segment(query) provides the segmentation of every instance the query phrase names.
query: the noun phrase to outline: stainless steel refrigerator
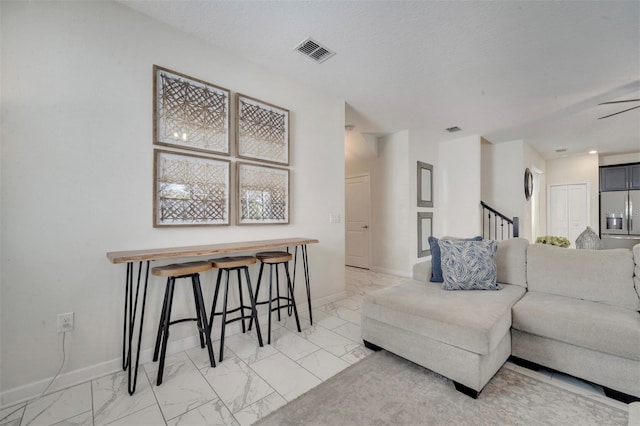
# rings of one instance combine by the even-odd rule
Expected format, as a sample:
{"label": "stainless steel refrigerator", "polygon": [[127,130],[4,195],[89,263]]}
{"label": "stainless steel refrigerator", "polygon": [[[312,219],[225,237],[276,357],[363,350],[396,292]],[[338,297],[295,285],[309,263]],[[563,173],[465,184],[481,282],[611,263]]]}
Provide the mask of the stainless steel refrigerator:
{"label": "stainless steel refrigerator", "polygon": [[600,227],[603,243],[606,248],[623,247],[631,247],[636,244],[640,243],[640,190],[632,190],[630,191],[609,191],[600,193],[600,218],[601,222]]}

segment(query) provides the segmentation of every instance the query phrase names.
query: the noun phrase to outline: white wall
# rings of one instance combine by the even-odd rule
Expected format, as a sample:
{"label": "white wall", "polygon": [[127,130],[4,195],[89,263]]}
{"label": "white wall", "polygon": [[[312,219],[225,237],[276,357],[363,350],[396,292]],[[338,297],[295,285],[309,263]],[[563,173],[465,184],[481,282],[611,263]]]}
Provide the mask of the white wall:
{"label": "white wall", "polygon": [[481,191],[481,138],[477,136],[469,136],[459,139],[440,142],[438,158],[439,174],[439,201],[438,214],[440,219],[436,221],[437,225],[433,235],[438,236],[448,235],[463,237],[478,235],[481,231],[480,211]]}
{"label": "white wall", "polygon": [[546,165],[546,180],[547,188],[552,185],[561,185],[583,183],[587,183],[590,209],[589,214],[589,225],[597,234],[599,231],[599,180],[598,155],[585,155],[583,156],[571,157],[547,160]]}
{"label": "white wall", "polygon": [[599,157],[599,166],[604,166],[621,164],[630,163],[640,162],[640,152],[635,152],[637,153],[633,153],[614,155],[603,155]]}
{"label": "white wall", "polygon": [[[67,360],[64,372],[83,371],[87,374],[100,362],[113,367],[120,363],[125,266],[109,264],[104,253],[110,251],[299,236],[318,238],[321,244],[309,246],[313,299],[329,299],[344,294],[344,267],[344,246],[344,226],[329,224],[329,213],[344,214],[344,102],[272,73],[142,15],[118,3],[106,2],[1,2],[2,105],[1,180],[2,187],[1,224],[1,386],[4,405],[19,394],[10,391],[39,381],[42,387],[30,389],[39,393],[60,364],[60,335],[56,334],[55,318],[57,313],[75,311],[75,330],[67,336]],[[291,224],[287,226],[241,226],[156,229],[152,228],[152,64],[158,64],[289,109],[291,113]],[[143,342],[144,349],[152,347],[164,281],[151,279]],[[172,341],[193,335],[194,327],[172,328]],[[191,308],[191,298],[178,296],[176,315]],[[212,298],[211,277],[203,277],[206,299]],[[304,300],[304,286],[297,286],[299,300]]]}
{"label": "white wall", "polygon": [[519,236],[531,241],[535,240],[532,229],[532,199],[526,200],[524,194],[524,168],[536,169],[544,173],[539,177],[541,191],[538,197],[540,203],[538,209],[540,215],[540,229],[546,229],[546,188],[544,182],[545,160],[532,147],[522,140],[517,140],[498,144],[482,143],[482,200],[492,207],[509,217],[519,217]]}
{"label": "white wall", "polygon": [[409,153],[409,131],[403,131],[380,138],[378,142],[378,156],[375,160],[371,177],[372,183],[372,247],[373,251],[372,260],[372,270],[406,276],[410,276],[409,237],[409,190],[410,186],[409,179],[410,173],[406,166]]}
{"label": "white wall", "polygon": [[524,209],[523,179],[519,179],[524,173],[524,165],[523,161],[524,151],[524,142],[520,140],[497,144],[483,143],[481,147],[482,157],[482,186],[481,196],[483,201],[503,214],[509,217],[518,217],[522,220]]}
{"label": "white wall", "polygon": [[[524,165],[533,171],[539,171],[541,174],[537,176],[538,182],[533,186],[538,188],[539,192],[536,194],[537,198],[537,212],[539,216],[539,225],[537,235],[533,235],[532,210],[531,201],[525,201],[523,214],[523,219],[520,224],[521,236],[528,239],[529,241],[534,242],[538,236],[546,234],[547,222],[547,188],[546,161],[538,152],[525,142],[524,145]],[[523,175],[522,186],[522,194],[524,190],[524,177]],[[526,200],[523,194],[522,201]]]}
{"label": "white wall", "polygon": [[373,166],[373,162],[378,155],[378,137],[373,135],[363,134],[354,130],[345,130],[345,176],[350,177],[370,172]]}

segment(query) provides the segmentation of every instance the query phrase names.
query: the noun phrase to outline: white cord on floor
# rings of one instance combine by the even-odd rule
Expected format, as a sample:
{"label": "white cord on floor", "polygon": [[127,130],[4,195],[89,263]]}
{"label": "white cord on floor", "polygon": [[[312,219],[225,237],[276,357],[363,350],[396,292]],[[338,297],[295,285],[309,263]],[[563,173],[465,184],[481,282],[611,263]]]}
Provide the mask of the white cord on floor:
{"label": "white cord on floor", "polygon": [[58,370],[55,375],[52,379],[51,381],[38,398],[42,397],[47,391],[51,386],[55,380],[56,380],[64,366],[66,358],[65,343],[66,332],[63,332],[62,341],[62,354],[63,356],[61,364]]}
{"label": "white cord on floor", "polygon": [[[55,375],[42,393],[36,398],[34,400],[42,397],[51,386],[56,379],[59,375],[64,365],[66,359],[65,342],[66,332],[64,332],[62,338],[62,352],[63,358],[60,366],[58,370]],[[0,422],[2,422],[16,412],[23,408],[24,408],[21,403],[16,409],[10,412],[0,419]]]}

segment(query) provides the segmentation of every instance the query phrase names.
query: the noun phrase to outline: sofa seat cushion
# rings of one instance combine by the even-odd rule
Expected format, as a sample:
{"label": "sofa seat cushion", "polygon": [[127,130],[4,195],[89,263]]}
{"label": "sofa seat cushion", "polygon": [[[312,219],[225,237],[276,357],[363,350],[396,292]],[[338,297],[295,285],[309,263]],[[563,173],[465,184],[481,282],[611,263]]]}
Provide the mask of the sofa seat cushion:
{"label": "sofa seat cushion", "polygon": [[400,285],[375,291],[365,296],[363,302],[363,316],[407,330],[419,335],[481,355],[487,354],[494,350],[511,327],[511,306],[524,295],[526,289],[513,285],[503,285],[502,291],[444,291],[439,284],[410,281]]}
{"label": "sofa seat cushion", "polygon": [[640,314],[630,310],[594,302],[537,292],[529,291],[513,308],[513,328],[527,333],[618,356],[640,361]]}

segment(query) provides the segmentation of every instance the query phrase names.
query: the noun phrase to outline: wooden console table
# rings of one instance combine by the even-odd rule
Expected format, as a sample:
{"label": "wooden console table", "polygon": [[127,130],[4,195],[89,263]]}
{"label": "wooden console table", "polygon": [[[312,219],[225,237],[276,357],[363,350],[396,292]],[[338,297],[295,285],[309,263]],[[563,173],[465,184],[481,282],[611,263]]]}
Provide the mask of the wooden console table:
{"label": "wooden console table", "polygon": [[[285,238],[268,240],[225,243],[206,245],[110,252],[106,254],[109,261],[114,264],[126,263],[125,296],[123,336],[123,370],[128,371],[128,391],[131,396],[136,389],[142,333],[149,275],[151,261],[226,254],[242,252],[262,251],[280,248],[287,248],[294,247],[294,267],[292,285],[295,286],[296,269],[298,249],[300,246],[304,273],[310,321],[313,325],[307,248],[307,244],[319,243],[318,239],[302,238]],[[139,325],[135,360],[132,359],[133,351],[133,337],[135,333],[135,324],[138,317],[138,306],[140,306]],[[139,304],[140,286],[143,274],[143,263],[147,263],[144,274],[144,284]],[[134,290],[134,262],[138,262],[136,285]]]}

